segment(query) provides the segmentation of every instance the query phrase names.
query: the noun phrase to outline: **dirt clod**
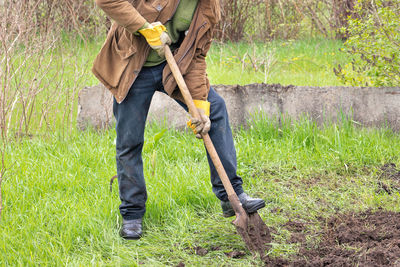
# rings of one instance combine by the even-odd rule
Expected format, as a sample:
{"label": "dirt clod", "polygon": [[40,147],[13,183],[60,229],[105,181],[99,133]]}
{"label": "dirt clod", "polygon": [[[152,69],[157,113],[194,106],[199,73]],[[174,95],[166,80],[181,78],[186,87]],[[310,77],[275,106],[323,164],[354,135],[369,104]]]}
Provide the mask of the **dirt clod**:
{"label": "dirt clod", "polygon": [[291,236],[289,243],[304,243],[306,241],[306,237],[305,234],[299,233],[292,233]]}
{"label": "dirt clod", "polygon": [[219,246],[212,246],[211,249],[211,251],[216,251],[221,250],[221,247]]}
{"label": "dirt clod", "polygon": [[196,247],[194,248],[196,255],[203,256],[205,256],[208,252],[208,250],[204,248],[200,247]]}
{"label": "dirt clod", "polygon": [[399,191],[400,193],[400,171],[396,166],[394,163],[387,163],[380,168],[380,174],[378,178],[379,179],[378,184],[378,188],[377,193],[384,192],[391,194],[394,192]]}
{"label": "dirt clod", "polygon": [[377,193],[384,192],[388,193],[389,195],[393,193],[393,191],[390,187],[390,186],[385,183],[386,182],[378,181],[378,188]]}
{"label": "dirt clod", "polygon": [[381,167],[381,174],[380,176],[388,179],[395,180],[400,182],[400,171],[396,166],[394,163],[387,163]]}
{"label": "dirt clod", "polygon": [[295,232],[301,232],[304,228],[304,224],[300,222],[296,221],[289,220],[284,226],[289,230]]}
{"label": "dirt clod", "polygon": [[[339,215],[330,219],[325,223],[321,224],[326,226],[321,233],[321,241],[315,249],[313,245],[308,244],[306,240],[295,240],[300,242],[300,249],[298,254],[291,259],[287,260],[281,259],[269,259],[264,262],[269,266],[394,266],[399,263],[400,247],[400,213],[380,210],[375,212],[369,210],[361,213],[351,213]],[[295,238],[305,232],[304,225],[290,221],[285,225]]]}
{"label": "dirt clod", "polygon": [[246,253],[242,251],[237,251],[236,250],[229,252],[225,252],[225,254],[227,257],[234,258],[240,258],[246,255]]}
{"label": "dirt clod", "polygon": [[276,207],[272,209],[269,211],[272,213],[281,213],[283,211],[280,207]]}
{"label": "dirt clod", "polygon": [[175,266],[177,267],[185,267],[185,264],[182,262],[180,262],[180,263]]}

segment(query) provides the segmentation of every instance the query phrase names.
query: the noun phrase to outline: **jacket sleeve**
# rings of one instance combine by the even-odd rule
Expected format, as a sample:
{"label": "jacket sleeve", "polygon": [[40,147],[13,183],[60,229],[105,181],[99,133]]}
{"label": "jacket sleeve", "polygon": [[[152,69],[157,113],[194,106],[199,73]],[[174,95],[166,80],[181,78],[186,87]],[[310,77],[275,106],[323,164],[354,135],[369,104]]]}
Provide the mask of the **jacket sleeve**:
{"label": "jacket sleeve", "polygon": [[211,35],[205,40],[204,44],[198,47],[195,52],[195,55],[184,77],[187,84],[189,90],[193,99],[198,100],[207,100],[208,95],[210,88],[210,84],[207,76],[206,69],[206,57],[207,53],[210,48],[211,44]]}
{"label": "jacket sleeve", "polygon": [[127,29],[129,32],[134,33],[138,30],[145,24],[146,20],[127,0],[95,0],[97,5],[110,17],[120,25]]}

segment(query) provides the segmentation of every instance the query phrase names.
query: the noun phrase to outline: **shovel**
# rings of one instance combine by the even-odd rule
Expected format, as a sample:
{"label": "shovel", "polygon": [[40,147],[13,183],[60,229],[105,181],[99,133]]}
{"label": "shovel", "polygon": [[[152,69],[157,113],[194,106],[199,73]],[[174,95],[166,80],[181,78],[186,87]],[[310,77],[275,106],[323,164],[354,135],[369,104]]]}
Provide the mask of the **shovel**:
{"label": "shovel", "polygon": [[[223,184],[228,196],[231,205],[235,212],[236,218],[232,223],[236,226],[237,231],[241,236],[246,245],[253,255],[257,253],[259,254],[261,259],[265,261],[265,251],[269,248],[269,244],[271,241],[271,237],[269,229],[263,221],[257,212],[249,214],[246,213],[241,204],[235,191],[234,190],[221,162],[213,144],[208,134],[201,134],[206,148]],[[194,103],[186,84],[168,45],[165,45],[165,53],[166,59],[187,106],[192,117],[200,119],[200,115]]]}

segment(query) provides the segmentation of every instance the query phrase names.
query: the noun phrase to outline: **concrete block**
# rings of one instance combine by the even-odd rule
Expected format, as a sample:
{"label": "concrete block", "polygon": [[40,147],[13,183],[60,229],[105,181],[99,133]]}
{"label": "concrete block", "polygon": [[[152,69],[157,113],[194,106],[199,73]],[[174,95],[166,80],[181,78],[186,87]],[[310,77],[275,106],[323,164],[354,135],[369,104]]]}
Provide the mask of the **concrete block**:
{"label": "concrete block", "polygon": [[[246,124],[247,119],[251,119],[253,115],[260,112],[270,117],[276,118],[284,114],[295,119],[305,115],[320,123],[328,121],[337,121],[342,113],[363,125],[380,127],[386,125],[397,131],[400,130],[400,88],[327,87],[285,86],[270,84],[250,84],[245,86],[233,85],[217,85],[213,87],[225,100],[231,124],[234,128]],[[83,130],[89,125],[97,129],[109,127],[113,123],[112,106],[112,95],[101,85],[91,87],[85,87],[79,94],[78,127]],[[185,127],[188,116],[182,107],[167,95],[157,92],[153,97],[148,118],[150,122],[164,123],[168,126],[180,129]]]}
{"label": "concrete block", "polygon": [[153,96],[149,111],[148,118],[148,122],[155,122],[167,125],[169,127],[173,128],[182,129],[186,126],[186,122],[188,119],[188,115],[186,111],[175,101],[166,94],[160,92],[156,92]]}
{"label": "concrete block", "polygon": [[85,130],[88,126],[97,129],[102,129],[110,127],[113,123],[115,119],[114,118],[112,110],[113,98],[110,92],[102,85],[97,85],[92,87],[86,87],[81,90],[78,95],[78,104],[77,125],[78,129]]}

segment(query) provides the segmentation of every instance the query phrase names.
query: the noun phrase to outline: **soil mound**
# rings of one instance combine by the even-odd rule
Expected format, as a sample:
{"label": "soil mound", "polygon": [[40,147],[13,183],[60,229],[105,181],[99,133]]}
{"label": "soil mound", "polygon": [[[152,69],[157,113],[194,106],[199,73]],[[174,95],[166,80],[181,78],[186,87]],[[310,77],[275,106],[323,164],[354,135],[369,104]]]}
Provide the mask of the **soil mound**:
{"label": "soil mound", "polygon": [[[342,214],[327,221],[325,229],[323,229],[320,242],[317,248],[313,248],[303,239],[301,243],[299,254],[290,260],[275,259],[265,262],[269,266],[400,266],[400,213],[385,211],[367,211],[360,213]],[[299,226],[294,233],[298,235]]]}

